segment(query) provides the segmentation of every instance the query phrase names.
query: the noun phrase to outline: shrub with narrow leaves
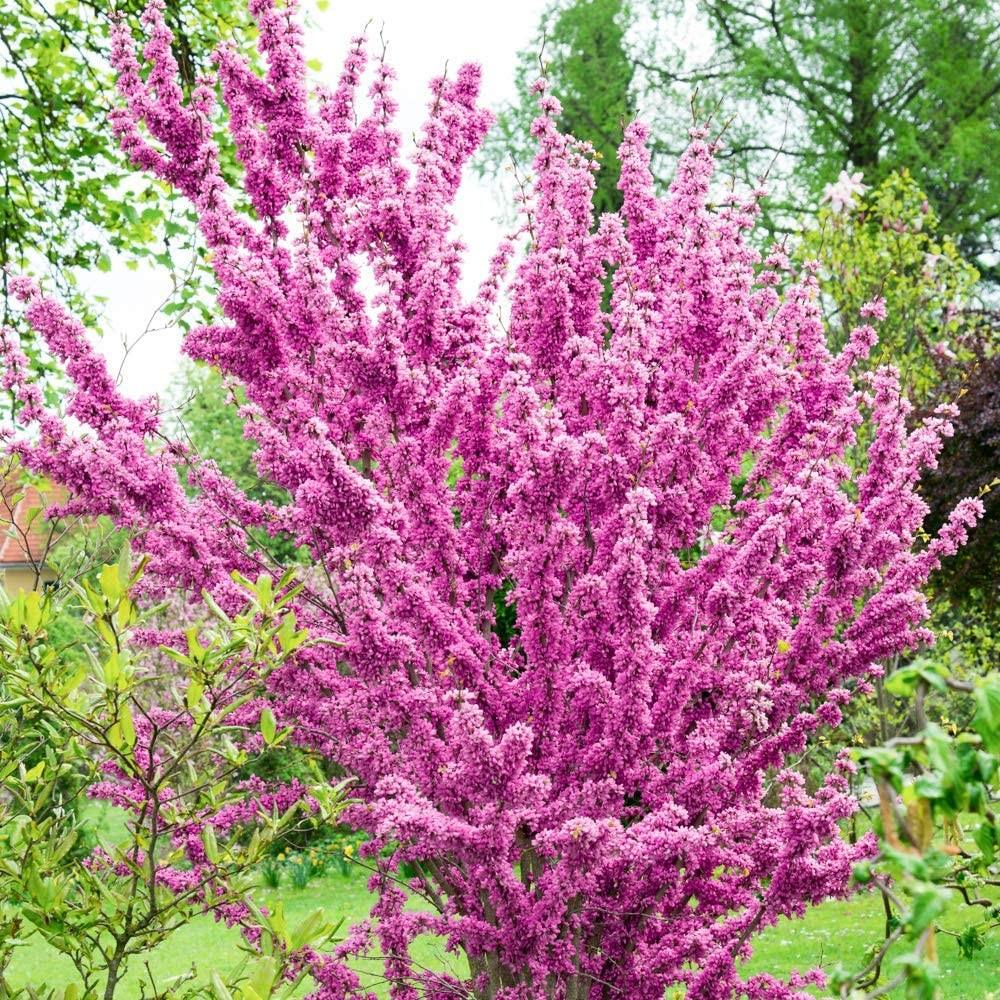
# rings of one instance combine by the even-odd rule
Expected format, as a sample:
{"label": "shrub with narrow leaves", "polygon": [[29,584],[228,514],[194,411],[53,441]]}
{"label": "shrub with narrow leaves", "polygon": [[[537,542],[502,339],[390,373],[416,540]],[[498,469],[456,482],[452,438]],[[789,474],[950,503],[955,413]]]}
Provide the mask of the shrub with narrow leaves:
{"label": "shrub with narrow leaves", "polygon": [[[134,531],[160,588],[209,592],[224,610],[240,600],[231,573],[255,574],[268,557],[252,541],[255,531],[289,532],[317,566],[293,606],[314,642],[267,680],[277,719],[356,778],[351,822],[371,835],[366,848],[378,899],[371,915],[316,972],[323,1000],[366,994],[340,959],[359,951],[381,955],[392,997],[655,998],[683,983],[689,1000],[795,997],[821,974],[739,981],[738,966],[758,929],[846,889],[852,866],[875,846],[842,842],[837,823],[853,811],[845,759],[812,795],[789,764],[890,655],[927,640],[922,582],[977,518],[977,502],[963,501],[932,543],[916,542],[925,507],[913,487],[948,429],[946,412],[909,431],[896,373],[881,369],[856,393],[851,367],[871,349],[883,302],[870,302],[840,354],[828,350],[812,274],[795,276],[779,250],[762,261],[745,241],[760,193],[709,204],[714,141],[697,129],[665,197],[655,195],[643,125],[629,125],[621,152],[622,212],[593,219],[594,164],[587,148],[556,130],[557,103],[539,83],[538,151],[516,238],[500,247],[475,296],[464,295],[452,207],[463,169],[491,122],[476,104],[479,71],[470,65],[432,85],[429,116],[412,154],[404,155],[393,121],[392,71],[378,60],[364,100],[365,41],[356,40],[335,88],[308,91],[300,35],[289,5],[250,0],[267,73],[260,78],[229,48],[219,50],[217,83],[252,211],[226,185],[214,136],[216,84],[206,80],[185,105],[158,2],[150,6],[142,62],[123,27],[113,51],[124,102],[112,123],[132,161],[184,192],[195,204],[218,282],[218,322],[190,333],[184,349],[243,387],[245,422],[261,473],[292,498],[285,506],[250,500],[214,468],[158,436],[157,402],[123,399],[75,322],[25,278],[15,282],[29,321],[73,379],[66,420],[44,408],[13,337],[5,338],[6,380],[33,431],[8,440],[25,464],[68,485],[72,511],[107,515]],[[427,971],[410,953],[415,937],[428,933],[457,955],[449,973]],[[875,424],[863,472],[843,461],[863,419]],[[600,307],[610,274],[610,311]]]}
{"label": "shrub with narrow leaves", "polygon": [[[126,995],[187,1000],[208,995],[191,969],[166,979],[153,977],[148,956],[203,913],[242,931],[250,960],[233,947],[231,962],[210,971],[217,1000],[289,1000],[336,929],[319,910],[290,925],[279,906],[266,910],[254,903],[255,871],[273,845],[305,825],[335,822],[345,805],[342,790],[323,783],[270,783],[238,776],[260,745],[279,747],[288,737],[259,696],[268,672],[285,662],[307,640],[288,608],[287,579],[275,590],[270,576],[245,586],[244,608],[231,618],[215,608],[212,624],[188,635],[185,651],[170,649],[176,670],[167,682],[134,638],[150,625],[150,610],[142,611],[131,597],[142,576],[142,565],[132,567],[127,546],[118,564],[108,564],[81,585],[64,579],[58,589],[0,597],[0,946],[0,997],[7,1000],[119,1000]],[[17,962],[21,947],[29,938],[40,939],[73,966],[71,982],[57,964]],[[72,802],[85,788],[87,796],[114,808],[107,830],[88,829]],[[85,624],[68,650],[57,625],[71,615]]]}

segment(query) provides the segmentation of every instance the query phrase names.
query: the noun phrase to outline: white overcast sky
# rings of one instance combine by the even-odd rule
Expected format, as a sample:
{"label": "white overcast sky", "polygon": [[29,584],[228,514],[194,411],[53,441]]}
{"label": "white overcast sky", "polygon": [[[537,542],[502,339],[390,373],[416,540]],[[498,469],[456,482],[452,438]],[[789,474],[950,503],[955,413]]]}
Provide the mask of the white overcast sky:
{"label": "white overcast sky", "polygon": [[[334,83],[351,38],[366,27],[375,47],[381,29],[388,44],[389,59],[398,74],[396,93],[400,106],[399,125],[405,138],[414,134],[424,117],[430,79],[441,74],[447,61],[450,72],[464,61],[478,62],[483,68],[482,102],[493,107],[512,95],[516,53],[531,41],[545,5],[544,0],[509,0],[499,3],[464,0],[376,0],[372,2],[342,3],[335,1],[321,14],[306,0],[313,26],[307,33],[309,57],[322,61],[321,79]],[[116,371],[122,361],[122,341],[134,342],[147,326],[152,313],[169,292],[169,279],[152,269],[128,270],[117,261],[109,273],[91,275],[88,282],[92,292],[106,296],[105,322],[99,344]],[[460,234],[470,248],[467,264],[477,278],[503,232],[498,220],[501,205],[489,182],[480,181],[471,171],[467,171],[457,206]],[[122,371],[122,388],[131,396],[163,391],[176,370],[179,357],[179,333],[169,329],[151,333],[136,344],[125,359]]]}

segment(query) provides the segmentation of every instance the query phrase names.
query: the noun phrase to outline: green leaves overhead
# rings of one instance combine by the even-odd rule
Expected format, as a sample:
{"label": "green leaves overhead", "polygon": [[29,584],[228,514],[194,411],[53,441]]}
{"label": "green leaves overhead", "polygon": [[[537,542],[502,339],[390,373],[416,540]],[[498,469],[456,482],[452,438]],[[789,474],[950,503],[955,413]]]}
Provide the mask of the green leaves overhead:
{"label": "green leaves overhead", "polygon": [[[134,264],[144,259],[178,273],[179,322],[191,321],[184,313],[197,306],[197,286],[181,278],[181,270],[199,259],[189,234],[195,231],[187,210],[158,183],[137,183],[111,131],[108,115],[117,102],[113,76],[108,63],[110,9],[134,20],[145,6],[143,0],[123,0],[112,5],[94,0],[13,0],[0,6],[0,264],[15,270],[47,271],[50,280],[88,323],[96,319],[96,302],[84,290],[87,270],[110,271],[115,254]],[[244,7],[221,0],[167,0],[166,17],[176,34],[175,51],[184,84],[189,90],[198,74],[209,68],[211,54],[220,37],[230,37],[248,21]],[[2,321],[10,322],[6,306],[8,274],[0,271]],[[40,357],[31,358],[44,371]]]}

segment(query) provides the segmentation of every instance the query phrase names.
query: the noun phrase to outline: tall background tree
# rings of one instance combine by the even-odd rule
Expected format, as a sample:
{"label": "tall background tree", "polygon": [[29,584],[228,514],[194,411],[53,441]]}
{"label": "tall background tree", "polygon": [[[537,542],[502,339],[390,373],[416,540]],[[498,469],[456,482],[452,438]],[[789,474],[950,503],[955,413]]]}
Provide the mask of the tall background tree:
{"label": "tall background tree", "polygon": [[624,125],[635,116],[633,79],[637,68],[625,48],[625,35],[632,21],[631,5],[623,0],[592,0],[586,3],[549,3],[531,46],[520,54],[516,74],[517,91],[521,98],[502,109],[479,161],[479,168],[495,174],[511,163],[526,170],[535,152],[529,129],[538,109],[530,87],[543,73],[554,81],[554,92],[562,104],[559,126],[574,136],[591,142],[602,168],[597,177],[594,204],[596,215],[619,210],[622,196],[617,186],[619,174],[618,150],[622,140]]}
{"label": "tall background tree", "polygon": [[[906,167],[934,206],[944,231],[955,235],[964,254],[991,280],[1000,278],[997,255],[1000,226],[1000,164],[994,152],[1000,116],[1000,12],[989,0],[947,3],[919,0],[877,5],[865,0],[765,0],[734,3],[723,0],[634,0],[629,5],[596,0],[558,0],[545,14],[553,51],[548,70],[555,92],[568,105],[564,125],[600,147],[610,122],[568,101],[585,66],[604,81],[593,109],[616,107],[637,107],[656,124],[658,164],[661,175],[686,142],[692,95],[701,111],[731,117],[724,162],[733,175],[751,183],[769,170],[774,193],[764,212],[772,230],[788,229],[802,212],[814,210],[824,186],[842,170],[862,171],[867,184],[875,184]],[[508,126],[527,123],[531,114],[530,74],[522,70],[518,79],[519,98],[501,115]],[[597,26],[616,42],[595,59],[572,42]],[[537,63],[538,41],[523,54],[522,67]],[[488,152],[493,165],[500,161],[496,142]]]}
{"label": "tall background tree", "polygon": [[[967,258],[995,270],[1000,200],[1000,166],[992,154],[1000,119],[1000,10],[988,0],[947,3],[919,0],[877,5],[864,0],[768,0],[746,3],[722,1],[697,4],[714,43],[713,54],[690,73],[692,80],[720,99],[754,111],[739,117],[732,145],[734,169],[753,179],[774,155],[795,166],[795,174],[809,185],[799,192],[805,206],[840,169],[861,170],[869,183],[878,184],[894,171],[907,167],[936,210],[944,230],[956,236]],[[770,141],[759,140],[762,122],[768,126]],[[652,80],[657,78],[655,64],[646,64]],[[652,6],[670,11],[670,3]]]}
{"label": "tall background tree", "polygon": [[[144,258],[173,271],[189,256],[191,224],[180,204],[163,185],[130,183],[124,160],[107,126],[107,117],[115,102],[113,76],[108,61],[112,17],[134,20],[145,6],[142,0],[12,0],[0,6],[0,266],[47,271],[50,282],[91,317],[94,303],[80,293],[80,277],[92,270],[109,270],[116,253],[133,263]],[[225,0],[168,0],[164,13],[174,32],[174,52],[181,70],[181,85],[188,90],[210,65],[212,50],[221,37],[246,36],[246,10]],[[7,272],[0,272],[3,301],[0,311],[7,322]]]}

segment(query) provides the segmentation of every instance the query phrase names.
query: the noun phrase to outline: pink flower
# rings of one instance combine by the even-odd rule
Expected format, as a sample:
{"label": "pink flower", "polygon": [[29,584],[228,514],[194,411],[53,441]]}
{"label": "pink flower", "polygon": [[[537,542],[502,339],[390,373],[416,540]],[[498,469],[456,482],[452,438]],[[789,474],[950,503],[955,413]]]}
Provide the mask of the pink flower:
{"label": "pink flower", "polygon": [[877,297],[861,305],[860,312],[862,317],[871,318],[882,320],[886,319],[886,302],[884,297]]}
{"label": "pink flower", "polygon": [[849,174],[846,170],[842,170],[839,175],[837,181],[826,185],[820,203],[830,203],[831,210],[838,214],[851,211],[857,204],[857,200],[869,187],[862,183],[863,173],[859,171]]}

